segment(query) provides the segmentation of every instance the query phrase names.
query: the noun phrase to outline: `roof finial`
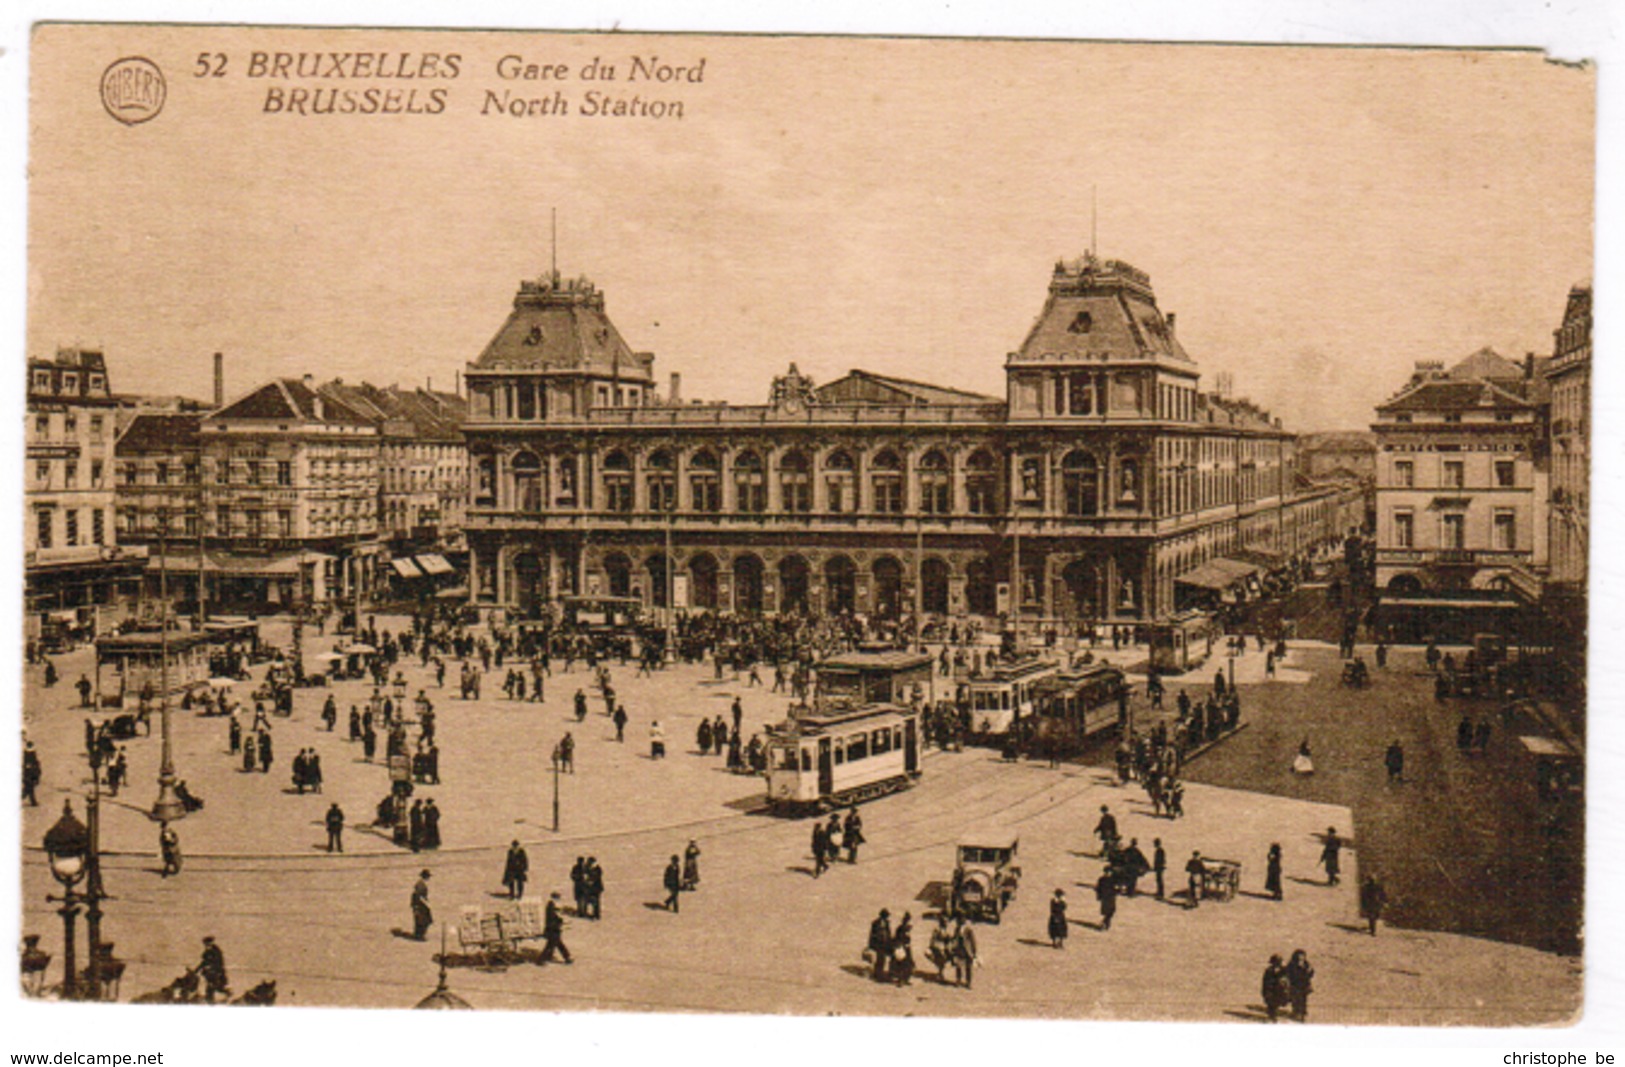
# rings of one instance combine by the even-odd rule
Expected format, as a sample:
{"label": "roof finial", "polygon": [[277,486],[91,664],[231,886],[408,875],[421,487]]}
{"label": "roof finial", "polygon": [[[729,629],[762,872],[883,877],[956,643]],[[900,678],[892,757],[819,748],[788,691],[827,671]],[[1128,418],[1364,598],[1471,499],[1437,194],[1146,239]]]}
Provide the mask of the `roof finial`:
{"label": "roof finial", "polygon": [[551,260],[550,279],[556,287],[559,278],[557,264],[557,210],[555,206],[551,210]]}
{"label": "roof finial", "polygon": [[1091,235],[1089,251],[1091,260],[1095,258],[1097,254],[1097,186],[1092,183],[1091,188]]}

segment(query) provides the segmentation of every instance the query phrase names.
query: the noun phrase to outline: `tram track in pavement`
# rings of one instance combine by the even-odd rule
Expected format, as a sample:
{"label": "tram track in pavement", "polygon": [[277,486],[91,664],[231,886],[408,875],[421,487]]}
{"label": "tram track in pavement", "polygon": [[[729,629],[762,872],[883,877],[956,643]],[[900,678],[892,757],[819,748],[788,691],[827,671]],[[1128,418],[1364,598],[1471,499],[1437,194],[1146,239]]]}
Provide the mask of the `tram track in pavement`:
{"label": "tram track in pavement", "polygon": [[[275,873],[333,873],[363,867],[379,869],[416,868],[431,860],[440,865],[456,865],[507,851],[508,843],[492,842],[415,853],[407,851],[354,852],[335,855],[305,851],[294,853],[198,853],[186,855],[187,872],[200,874]],[[577,846],[656,835],[684,833],[709,840],[790,825],[811,826],[811,819],[792,820],[769,816],[764,807],[664,824],[618,828],[590,834],[520,839],[527,848]],[[111,851],[102,853],[107,870],[136,871],[158,860],[157,852]],[[983,765],[978,761],[966,760],[936,772],[935,782],[946,776],[959,777]],[[25,848],[25,862],[44,863],[44,853],[39,847]],[[901,800],[919,796],[919,786],[891,797]],[[976,788],[989,780],[980,777],[964,788]],[[717,831],[696,833],[706,827],[716,827]],[[941,800],[941,791],[932,794]]]}

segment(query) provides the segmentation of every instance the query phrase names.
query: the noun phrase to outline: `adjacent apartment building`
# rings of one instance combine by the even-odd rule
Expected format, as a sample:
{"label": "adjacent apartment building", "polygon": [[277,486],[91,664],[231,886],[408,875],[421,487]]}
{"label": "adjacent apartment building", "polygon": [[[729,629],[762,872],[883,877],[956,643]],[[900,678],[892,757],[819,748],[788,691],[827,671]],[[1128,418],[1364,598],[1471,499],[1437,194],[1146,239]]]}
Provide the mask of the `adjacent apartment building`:
{"label": "adjacent apartment building", "polygon": [[1519,364],[1484,348],[1446,369],[1441,362],[1418,362],[1414,375],[1396,395],[1379,407],[1372,429],[1378,441],[1376,500],[1377,524],[1376,580],[1379,588],[1399,596],[1475,591],[1513,592],[1548,564],[1545,362],[1532,355]]}
{"label": "adjacent apartment building", "polygon": [[32,358],[27,363],[25,502],[25,591],[28,637],[35,637],[52,623],[82,628],[112,622],[138,598],[144,555],[140,549],[120,547],[115,522],[114,479],[115,409],[105,358],[101,351],[63,347],[51,358]]}

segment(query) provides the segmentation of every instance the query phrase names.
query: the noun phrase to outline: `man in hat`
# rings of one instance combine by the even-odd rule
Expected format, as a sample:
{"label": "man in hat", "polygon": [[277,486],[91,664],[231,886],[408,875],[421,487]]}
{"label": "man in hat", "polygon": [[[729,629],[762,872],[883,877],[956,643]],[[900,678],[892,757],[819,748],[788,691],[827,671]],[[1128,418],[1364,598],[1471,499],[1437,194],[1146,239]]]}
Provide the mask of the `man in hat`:
{"label": "man in hat", "polygon": [[1324,840],[1323,847],[1319,863],[1326,869],[1328,885],[1337,885],[1339,881],[1340,865],[1340,853],[1343,843],[1334,827],[1329,827]]}
{"label": "man in hat", "polygon": [[1377,926],[1387,902],[1386,892],[1373,875],[1368,875],[1359,890],[1359,904],[1361,916],[1367,920],[1370,934],[1376,936]]}
{"label": "man in hat", "polygon": [[570,952],[561,940],[564,923],[562,912],[559,906],[560,894],[554,890],[550,895],[545,911],[544,920],[544,945],[540,959],[542,963],[550,962],[554,957],[555,951],[562,956],[563,963],[568,964],[573,962]]}
{"label": "man in hat", "polygon": [[854,804],[845,818],[842,830],[842,841],[847,853],[847,862],[855,865],[859,846],[864,840],[862,832],[862,820]]}
{"label": "man in hat", "polygon": [[423,802],[419,798],[413,802],[408,812],[409,842],[412,852],[419,852],[424,846],[424,835]]}
{"label": "man in hat", "polygon": [[522,899],[528,875],[529,864],[527,852],[516,838],[511,844],[507,855],[502,883],[507,888],[510,899]]}
{"label": "man in hat", "polygon": [[868,949],[873,957],[873,966],[872,977],[874,981],[882,983],[888,982],[893,938],[887,909],[882,908],[871,924],[868,940]]}
{"label": "man in hat", "polygon": [[1390,782],[1403,783],[1404,752],[1400,741],[1396,739],[1387,749],[1384,760]]}
{"label": "man in hat", "polygon": [[1101,816],[1097,823],[1094,833],[1102,840],[1102,856],[1109,856],[1116,848],[1118,837],[1117,822],[1106,804],[1100,806]]}
{"label": "man in hat", "polygon": [[682,878],[680,862],[678,855],[672,855],[664,874],[664,886],[668,895],[663,905],[669,910],[675,913],[680,910],[679,901],[682,888]]}
{"label": "man in hat", "polygon": [[22,760],[22,799],[32,806],[38,806],[36,791],[42,777],[42,770],[38,755],[31,740],[25,744]]}
{"label": "man in hat", "polygon": [[584,902],[589,909],[588,917],[594,920],[601,919],[601,899],[604,887],[602,871],[595,857],[589,856],[583,872],[583,880],[585,892]]}
{"label": "man in hat", "polygon": [[205,997],[208,1003],[214,1003],[216,994],[229,995],[228,979],[222,953],[213,936],[205,936],[203,940],[203,949],[198,970],[206,985]]}
{"label": "man in hat", "polygon": [[433,915],[429,903],[429,881],[431,874],[427,869],[420,871],[420,876],[413,888],[411,896],[411,908],[414,927],[413,938],[418,941],[425,941],[427,933],[433,921]]}
{"label": "man in hat", "polygon": [[1194,908],[1199,906],[1206,874],[1206,866],[1202,859],[1199,851],[1193,851],[1185,867],[1188,877],[1189,906]]}
{"label": "man in hat", "polygon": [[327,812],[325,818],[325,823],[327,831],[327,849],[328,853],[343,852],[342,838],[345,816],[337,802],[333,802]]}

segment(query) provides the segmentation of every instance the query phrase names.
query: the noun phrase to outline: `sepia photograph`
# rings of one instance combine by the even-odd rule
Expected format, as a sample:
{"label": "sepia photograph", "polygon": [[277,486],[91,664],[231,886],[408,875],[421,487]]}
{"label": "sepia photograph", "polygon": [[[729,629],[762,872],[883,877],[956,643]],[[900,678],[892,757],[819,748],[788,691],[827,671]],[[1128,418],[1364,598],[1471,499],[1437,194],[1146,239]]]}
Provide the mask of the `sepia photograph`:
{"label": "sepia photograph", "polygon": [[473,1011],[1208,1023],[1244,1027],[1571,1028],[1588,1012],[1587,765],[1597,67],[1527,47],[1353,47],[945,36],[383,28],[37,21],[27,35],[26,265],[14,508],[22,545],[16,934],[21,1002],[97,1002],[72,1017],[96,1028],[118,1005],[266,1006],[253,1031],[307,1008]]}

